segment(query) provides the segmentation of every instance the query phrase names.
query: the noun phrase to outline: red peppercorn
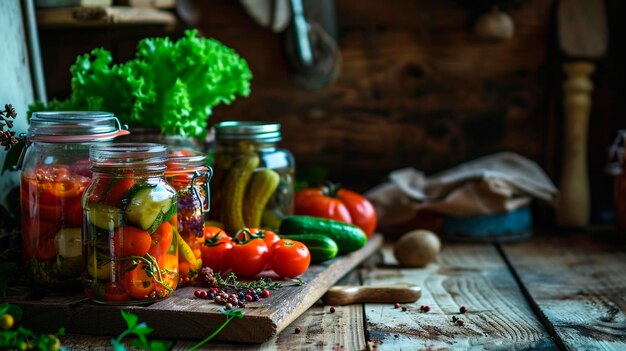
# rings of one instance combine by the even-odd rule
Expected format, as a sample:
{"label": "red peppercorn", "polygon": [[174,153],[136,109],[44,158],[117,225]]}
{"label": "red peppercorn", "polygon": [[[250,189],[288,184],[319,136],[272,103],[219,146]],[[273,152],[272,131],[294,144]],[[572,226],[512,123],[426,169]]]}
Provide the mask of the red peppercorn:
{"label": "red peppercorn", "polygon": [[195,290],[194,292],[194,296],[198,298],[200,298],[200,292],[202,291],[198,290]]}
{"label": "red peppercorn", "polygon": [[406,306],[402,306],[402,311],[405,312],[407,311],[407,307]]}
{"label": "red peppercorn", "polygon": [[241,301],[240,302],[239,300],[238,305],[240,308],[245,308],[245,304]]}
{"label": "red peppercorn", "polygon": [[301,328],[299,327],[295,327],[294,332],[295,334],[299,334],[301,332]]}
{"label": "red peppercorn", "polygon": [[228,310],[232,309],[233,305],[230,303],[226,303],[224,308],[226,309],[224,310]]}
{"label": "red peppercorn", "polygon": [[429,312],[430,309],[428,305],[424,305],[422,311],[425,313]]}
{"label": "red peppercorn", "polygon": [[269,290],[262,290],[261,295],[263,298],[267,298],[271,295],[270,294]]}
{"label": "red peppercorn", "polygon": [[460,313],[463,314],[467,312],[468,312],[468,310],[466,306],[461,306],[460,309]]}
{"label": "red peppercorn", "polygon": [[205,299],[209,296],[208,295],[206,291],[200,291],[199,293],[199,297],[203,299]]}
{"label": "red peppercorn", "polygon": [[246,294],[245,297],[246,301],[251,302],[253,301],[253,299],[252,295],[248,294]]}
{"label": "red peppercorn", "polygon": [[329,311],[331,312],[329,313],[334,313],[335,312],[335,308],[334,307],[330,307]]}
{"label": "red peppercorn", "polygon": [[400,308],[400,304],[399,303],[395,303],[394,306],[394,308],[397,308],[395,309]]}

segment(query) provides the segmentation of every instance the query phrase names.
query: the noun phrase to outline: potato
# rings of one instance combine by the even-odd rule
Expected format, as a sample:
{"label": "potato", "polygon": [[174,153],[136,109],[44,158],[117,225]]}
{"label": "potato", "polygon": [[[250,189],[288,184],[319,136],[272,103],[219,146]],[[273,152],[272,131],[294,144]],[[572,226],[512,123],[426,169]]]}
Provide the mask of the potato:
{"label": "potato", "polygon": [[395,243],[394,250],[394,255],[401,266],[414,267],[422,267],[435,260],[441,248],[441,243],[438,237],[433,232],[426,230],[414,230],[405,234]]}

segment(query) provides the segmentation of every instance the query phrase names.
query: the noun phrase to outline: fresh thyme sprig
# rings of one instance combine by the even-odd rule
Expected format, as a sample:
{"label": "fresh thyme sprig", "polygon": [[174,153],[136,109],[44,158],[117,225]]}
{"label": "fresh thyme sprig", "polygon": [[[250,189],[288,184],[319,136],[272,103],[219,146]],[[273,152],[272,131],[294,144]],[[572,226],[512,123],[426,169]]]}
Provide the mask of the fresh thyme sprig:
{"label": "fresh thyme sprig", "polygon": [[[222,277],[219,273],[209,272],[213,279],[210,279],[210,282],[205,279],[211,287],[224,288],[228,287],[237,290],[249,289],[274,290],[289,286],[300,286],[304,284],[303,280],[299,278],[292,279],[287,283],[282,283],[274,281],[270,278],[262,277],[257,280],[251,281],[240,281],[238,277],[233,272],[229,273],[226,277]],[[201,272],[201,277],[208,275],[205,271],[203,275]]]}

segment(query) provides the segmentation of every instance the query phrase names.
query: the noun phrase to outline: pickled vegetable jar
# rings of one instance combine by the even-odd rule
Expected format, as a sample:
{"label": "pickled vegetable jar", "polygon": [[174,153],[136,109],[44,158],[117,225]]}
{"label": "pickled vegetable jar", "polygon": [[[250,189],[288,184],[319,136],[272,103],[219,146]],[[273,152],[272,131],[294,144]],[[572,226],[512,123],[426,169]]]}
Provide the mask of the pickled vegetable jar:
{"label": "pickled vegetable jar", "polygon": [[90,150],[90,159],[92,163],[93,179],[84,196],[84,225],[82,233],[83,247],[83,287],[88,297],[99,303],[124,305],[145,303],[168,297],[178,284],[178,255],[176,235],[177,200],[176,192],[165,180],[164,173],[166,169],[167,147],[159,144],[120,143],[107,145],[93,145]]}
{"label": "pickled vegetable jar", "polygon": [[289,151],[277,148],[277,144],[281,139],[280,123],[258,122],[227,121],[215,125],[216,144],[214,169],[215,173],[214,189],[212,196],[213,209],[210,217],[223,223],[228,233],[233,233],[245,227],[277,229],[281,218],[293,213],[294,177],[294,158]]}
{"label": "pickled vegetable jar", "polygon": [[204,241],[204,213],[209,212],[209,190],[208,183],[212,174],[211,168],[207,167],[207,159],[206,154],[187,150],[178,150],[169,152],[169,158],[167,162],[166,178],[169,183],[177,192],[177,205],[178,209],[177,222],[179,253],[179,286],[188,284],[197,279],[198,273],[202,265],[201,253],[200,249]]}
{"label": "pickled vegetable jar", "polygon": [[91,180],[91,174],[89,158],[89,145],[110,143],[115,137],[129,133],[122,129],[116,117],[107,112],[37,112],[32,115],[27,135],[27,143],[20,160],[21,176],[21,209],[23,257],[27,273],[37,288],[53,290],[80,289],[81,263],[81,229],[83,221],[81,199]]}

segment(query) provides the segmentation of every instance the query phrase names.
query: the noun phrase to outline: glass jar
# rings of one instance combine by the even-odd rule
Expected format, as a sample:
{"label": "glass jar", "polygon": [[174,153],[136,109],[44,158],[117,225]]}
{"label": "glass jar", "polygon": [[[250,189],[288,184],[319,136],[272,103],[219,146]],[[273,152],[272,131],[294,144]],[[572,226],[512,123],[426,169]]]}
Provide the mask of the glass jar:
{"label": "glass jar", "polygon": [[176,218],[178,233],[180,237],[179,244],[179,286],[186,285],[196,280],[202,264],[201,253],[200,249],[204,241],[204,213],[209,212],[209,198],[210,194],[208,183],[212,174],[211,168],[207,166],[207,159],[206,154],[187,150],[178,150],[169,152],[167,164],[166,178],[169,183],[177,192],[177,202],[178,214]]}
{"label": "glass jar", "polygon": [[92,163],[93,180],[84,197],[84,224],[82,233],[83,247],[83,287],[88,297],[99,303],[125,305],[151,302],[169,296],[178,284],[178,255],[176,233],[177,200],[176,192],[165,180],[164,173],[166,169],[167,147],[159,144],[139,143],[117,143],[108,145],[95,145],[90,148],[90,159]]}
{"label": "glass jar", "polygon": [[216,142],[214,172],[215,171],[214,189],[211,200],[214,205],[210,218],[222,222],[227,232],[233,235],[240,229],[245,227],[277,230],[281,218],[293,213],[294,178],[295,164],[293,156],[289,151],[277,148],[277,144],[281,139],[280,123],[228,121],[215,125]]}
{"label": "glass jar", "polygon": [[27,274],[37,288],[49,290],[80,289],[81,263],[81,227],[83,222],[81,199],[91,180],[91,173],[89,159],[89,145],[110,143],[117,136],[129,133],[122,129],[119,122],[113,114],[105,112],[35,112],[32,117],[26,138],[27,142],[17,166],[21,169],[21,210],[23,258]]}

